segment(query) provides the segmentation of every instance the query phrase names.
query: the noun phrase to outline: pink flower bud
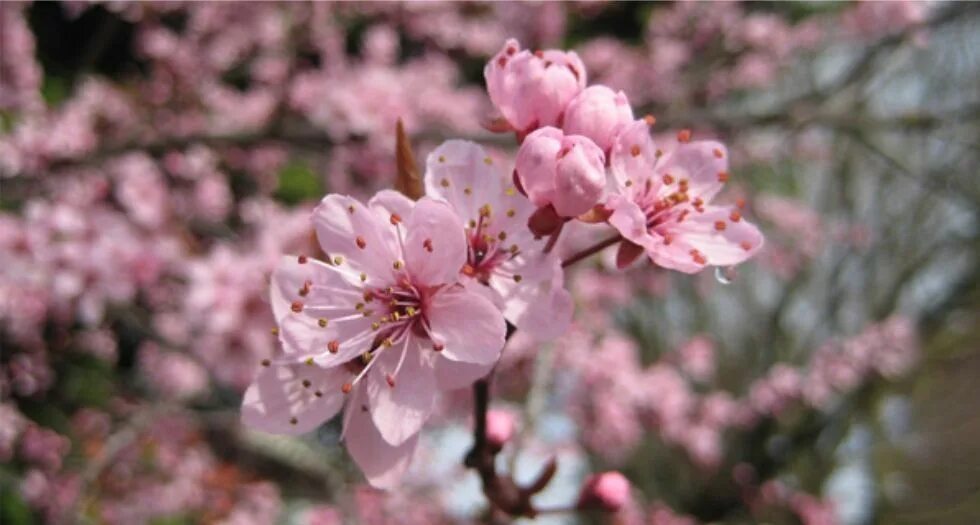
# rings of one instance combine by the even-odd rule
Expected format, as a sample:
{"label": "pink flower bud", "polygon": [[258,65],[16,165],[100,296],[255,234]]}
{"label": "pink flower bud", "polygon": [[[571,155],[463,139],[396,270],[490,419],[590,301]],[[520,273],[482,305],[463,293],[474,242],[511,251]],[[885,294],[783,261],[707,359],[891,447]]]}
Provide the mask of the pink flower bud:
{"label": "pink flower bud", "polygon": [[532,52],[521,49],[517,40],[509,39],[502,50],[487,63],[484,73],[490,98],[493,103],[514,130],[523,134],[543,126],[557,125],[563,112],[571,99],[586,87],[585,67],[576,53],[553,50]]}
{"label": "pink flower bud", "polygon": [[629,502],[631,487],[627,478],[617,471],[610,471],[590,476],[583,485],[579,498],[578,509],[597,508],[611,512],[616,512]]}
{"label": "pink flower bud", "polygon": [[521,186],[532,203],[541,208],[551,204],[560,217],[574,217],[587,212],[603,198],[606,181],[605,168],[605,157],[601,149],[588,138],[575,135],[565,135],[558,128],[546,127],[529,134],[517,154],[515,171]]}
{"label": "pink flower bud", "polygon": [[563,128],[566,133],[585,136],[591,139],[605,152],[609,151],[618,132],[634,120],[633,113],[626,95],[622,91],[616,92],[603,85],[594,85],[587,88],[572,99],[566,108],[563,121]]}
{"label": "pink flower bud", "polygon": [[513,436],[515,429],[514,415],[509,412],[501,410],[489,410],[486,416],[486,434],[487,440],[491,446],[498,448],[502,447]]}

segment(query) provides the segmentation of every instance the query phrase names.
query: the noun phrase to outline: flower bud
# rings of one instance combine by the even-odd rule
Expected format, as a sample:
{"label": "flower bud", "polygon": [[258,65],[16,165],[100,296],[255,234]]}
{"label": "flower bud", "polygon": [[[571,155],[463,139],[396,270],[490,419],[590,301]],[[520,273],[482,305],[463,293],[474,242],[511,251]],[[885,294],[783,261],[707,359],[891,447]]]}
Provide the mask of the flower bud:
{"label": "flower bud", "polygon": [[498,449],[503,447],[504,444],[512,438],[515,430],[515,423],[513,414],[507,411],[492,409],[487,412],[486,417],[486,437],[489,444],[493,447]]}
{"label": "flower bud", "polygon": [[533,53],[528,50],[521,50],[518,41],[511,39],[506,42],[502,50],[485,65],[484,74],[490,99],[512,128],[520,134],[525,134],[543,126],[557,125],[563,112],[571,99],[586,87],[585,67],[576,53],[554,50],[540,51]]}
{"label": "flower bud", "polygon": [[515,172],[525,193],[535,206],[544,207],[551,204],[560,217],[574,217],[587,212],[602,200],[606,182],[605,167],[605,157],[601,149],[586,137],[564,134],[558,128],[546,127],[529,134],[517,154]]}
{"label": "flower bud", "polygon": [[611,512],[616,512],[629,502],[631,486],[627,478],[617,471],[610,471],[590,476],[584,484],[580,493],[578,505],[578,509],[587,509],[596,508]]}
{"label": "flower bud", "polygon": [[616,92],[604,85],[593,85],[584,90],[571,100],[565,110],[563,121],[563,128],[566,133],[588,137],[605,152],[609,151],[618,132],[624,127],[634,121],[633,113],[626,95],[622,91]]}

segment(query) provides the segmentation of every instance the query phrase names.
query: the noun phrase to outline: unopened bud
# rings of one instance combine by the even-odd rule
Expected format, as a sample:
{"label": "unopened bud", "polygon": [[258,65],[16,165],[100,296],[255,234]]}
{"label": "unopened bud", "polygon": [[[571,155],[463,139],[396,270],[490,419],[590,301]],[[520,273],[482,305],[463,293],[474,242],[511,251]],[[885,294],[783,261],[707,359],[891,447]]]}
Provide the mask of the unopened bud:
{"label": "unopened bud", "polygon": [[590,476],[585,482],[580,493],[578,505],[578,509],[599,509],[611,512],[616,512],[629,502],[631,487],[627,478],[617,471],[610,471]]}

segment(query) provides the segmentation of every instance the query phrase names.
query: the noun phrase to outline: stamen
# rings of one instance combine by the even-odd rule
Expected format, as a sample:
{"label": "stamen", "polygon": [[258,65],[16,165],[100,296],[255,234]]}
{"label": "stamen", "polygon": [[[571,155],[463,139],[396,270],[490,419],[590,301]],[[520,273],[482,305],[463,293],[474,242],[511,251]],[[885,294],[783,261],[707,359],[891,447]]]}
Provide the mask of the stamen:
{"label": "stamen", "polygon": [[737,210],[733,210],[730,214],[729,219],[733,222],[739,222],[741,219],[741,215],[739,211]]}
{"label": "stamen", "polygon": [[703,265],[707,263],[705,256],[700,252],[696,249],[691,249],[690,254],[694,262],[698,264]]}
{"label": "stamen", "polygon": [[339,341],[337,340],[331,340],[330,342],[329,340],[327,347],[329,352],[335,354],[339,351],[340,345]]}
{"label": "stamen", "polygon": [[359,277],[361,282],[366,282],[367,278],[367,274],[362,272]]}
{"label": "stamen", "polygon": [[427,252],[432,253],[433,251],[433,247],[432,240],[427,238],[423,242],[423,247]]}
{"label": "stamen", "polygon": [[448,179],[444,178],[442,178],[440,182],[440,185],[445,188],[449,187],[450,185],[450,183]]}
{"label": "stamen", "polygon": [[715,157],[720,159],[724,157],[724,155],[722,151],[720,149],[716,148],[713,150],[713,154]]}
{"label": "stamen", "polygon": [[[446,159],[444,155],[440,155],[438,158],[438,162],[443,163],[447,160]],[[443,180],[445,180],[444,178]]]}
{"label": "stamen", "polygon": [[649,126],[653,126],[656,122],[656,118],[651,114],[646,114],[643,118],[647,125]]}
{"label": "stamen", "polygon": [[665,185],[669,185],[673,184],[674,180],[673,176],[669,174],[664,174],[663,178],[663,182]]}
{"label": "stamen", "polygon": [[740,242],[740,247],[745,251],[749,251],[752,249],[752,245],[747,241],[744,241]]}
{"label": "stamen", "polygon": [[271,365],[271,361],[269,359],[265,359],[261,361],[261,365],[264,367],[268,367]]}
{"label": "stamen", "polygon": [[516,214],[516,210],[512,209],[508,209],[506,213],[507,217],[514,217]]}
{"label": "stamen", "polygon": [[403,266],[404,265],[402,261],[398,260],[397,260],[393,262],[393,269],[397,271],[397,270],[401,270]]}
{"label": "stamen", "polygon": [[357,246],[361,249],[365,249],[366,245],[366,242],[363,237],[359,236],[355,239],[355,241]]}
{"label": "stamen", "polygon": [[353,383],[347,382],[349,383],[344,383],[341,388],[342,393],[346,394],[350,393],[353,387]]}
{"label": "stamen", "polygon": [[306,255],[299,255],[297,259],[299,264],[306,264],[308,261],[308,259]]}
{"label": "stamen", "polygon": [[677,138],[678,142],[683,143],[688,143],[691,139],[691,131],[688,129],[681,129],[677,134]]}
{"label": "stamen", "polygon": [[343,262],[344,260],[342,256],[335,256],[333,259],[333,264],[336,266],[340,266]]}
{"label": "stamen", "polygon": [[492,165],[492,158],[488,156],[483,159],[485,164],[488,165]]}
{"label": "stamen", "polygon": [[523,277],[519,274],[514,274],[513,279],[516,283],[520,283],[522,281]]}
{"label": "stamen", "polygon": [[641,149],[639,145],[635,144],[631,146],[630,151],[631,156],[636,157],[638,157],[641,153]]}
{"label": "stamen", "polygon": [[718,181],[722,183],[726,183],[729,180],[730,176],[728,172],[727,171],[723,171],[718,173]]}
{"label": "stamen", "polygon": [[399,214],[395,213],[392,213],[389,220],[392,225],[397,225],[401,223],[402,219]]}
{"label": "stamen", "polygon": [[302,386],[305,388],[309,388],[311,385],[311,381],[307,380],[303,380],[302,382]]}
{"label": "stamen", "polygon": [[723,231],[725,230],[727,225],[724,221],[716,221],[714,224],[715,229],[719,231]]}
{"label": "stamen", "polygon": [[303,308],[303,303],[299,301],[295,301],[291,303],[291,309],[294,313],[298,313],[302,312]]}
{"label": "stamen", "polygon": [[276,336],[280,335],[279,334],[279,329],[278,327],[274,327],[270,329],[270,331],[271,335]]}
{"label": "stamen", "polygon": [[349,205],[347,209],[348,209],[349,213],[352,214],[355,212],[355,206],[353,205]]}
{"label": "stamen", "polygon": [[318,319],[318,325],[322,328],[326,328],[328,325],[329,320],[325,318],[322,318]]}
{"label": "stamen", "polygon": [[296,417],[292,417],[290,420],[290,424],[292,425],[296,425],[298,422],[297,418]]}

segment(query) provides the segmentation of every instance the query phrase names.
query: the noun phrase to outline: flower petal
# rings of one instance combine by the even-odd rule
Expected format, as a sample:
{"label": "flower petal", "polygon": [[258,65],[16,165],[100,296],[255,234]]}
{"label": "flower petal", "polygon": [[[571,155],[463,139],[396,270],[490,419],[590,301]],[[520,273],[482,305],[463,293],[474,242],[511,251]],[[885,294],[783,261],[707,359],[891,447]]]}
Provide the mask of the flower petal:
{"label": "flower petal", "polygon": [[414,283],[430,286],[457,282],[460,270],[466,261],[466,239],[460,219],[446,202],[424,197],[417,202],[406,226],[407,233],[404,241],[405,265]]}
{"label": "flower petal", "polygon": [[334,416],[342,406],[345,399],[340,387],[349,374],[341,369],[324,369],[316,366],[302,365],[279,365],[263,367],[245,393],[242,408],[242,421],[247,426],[270,433],[296,435],[309,432]]}
{"label": "flower petal", "polygon": [[394,213],[406,218],[410,216],[415,203],[403,194],[397,191],[386,189],[378,192],[368,201],[368,206],[371,210],[376,212],[383,222],[390,221],[390,216]]}
{"label": "flower petal", "polygon": [[394,282],[392,263],[398,259],[399,251],[395,228],[353,197],[332,194],[326,196],[313,212],[313,221],[320,245],[330,258],[341,257],[338,261],[353,268],[352,274],[364,272],[373,279],[385,282]]}
{"label": "flower petal", "polygon": [[[759,229],[741,217],[736,209],[717,206],[706,206],[704,213],[691,213],[683,222],[671,224],[669,233],[674,241],[668,246],[663,246],[655,252],[654,261],[659,265],[689,273],[695,273],[703,269],[705,265],[724,266],[738,264],[752,257],[763,246],[764,240]],[[703,264],[698,262],[695,250],[703,259]]]}
{"label": "flower petal", "polygon": [[494,363],[486,364],[475,364],[450,360],[439,355],[435,360],[435,377],[440,390],[455,390],[468,387],[478,380],[486,376],[494,368]]}
{"label": "flower petal", "polygon": [[375,426],[369,413],[358,406],[352,406],[347,409],[356,411],[349,418],[345,431],[345,442],[348,452],[357,464],[371,485],[381,489],[390,489],[395,487],[409,467],[418,443],[418,434],[413,435],[397,446],[393,446],[385,441]]}
{"label": "flower petal", "polygon": [[543,254],[524,256],[519,265],[506,269],[522,276],[520,283],[506,276],[495,276],[490,283],[503,297],[503,313],[505,318],[513,323],[519,330],[527,332],[536,339],[542,341],[553,339],[566,332],[571,321],[573,310],[572,296],[563,288],[563,272],[558,257]]}
{"label": "flower petal", "polygon": [[[642,118],[627,126],[619,133],[614,141],[610,154],[610,169],[619,191],[625,196],[632,196],[635,191],[645,191],[645,181],[653,176],[655,168],[658,163],[657,149],[650,134],[650,127]],[[655,179],[654,184],[659,185],[660,181]]]}
{"label": "flower petal", "polygon": [[[423,349],[418,343],[417,338],[409,336],[404,345],[399,345],[386,349],[374,358],[380,360],[373,364],[367,378],[366,390],[372,419],[385,441],[392,445],[399,445],[419,432],[431,413],[437,390],[435,380],[433,366],[429,359],[433,353],[428,349]],[[399,369],[399,365],[404,351],[404,358]],[[393,379],[393,386],[388,381],[389,377]]]}
{"label": "flower petal", "polygon": [[436,342],[445,346],[441,354],[449,359],[480,364],[494,363],[498,359],[503,346],[506,332],[506,324],[502,315],[492,302],[477,294],[470,292],[460,285],[440,290],[431,299],[426,312],[431,333]]}
{"label": "flower petal", "polygon": [[424,178],[427,195],[444,199],[451,205],[464,221],[478,219],[478,210],[482,205],[496,203],[503,191],[503,178],[484,149],[475,143],[461,140],[450,140],[441,144],[427,157],[426,172]]}
{"label": "flower petal", "polygon": [[[724,145],[715,141],[698,141],[678,144],[676,148],[664,157],[657,170],[658,176],[668,174],[678,181],[688,180],[688,195],[691,200],[699,198],[708,203],[721,189],[728,177],[727,151]],[[674,191],[665,187],[661,193]]]}

